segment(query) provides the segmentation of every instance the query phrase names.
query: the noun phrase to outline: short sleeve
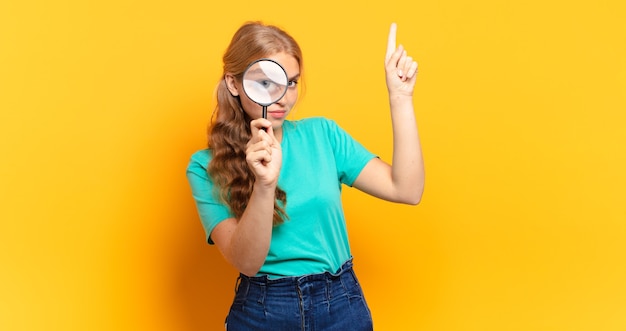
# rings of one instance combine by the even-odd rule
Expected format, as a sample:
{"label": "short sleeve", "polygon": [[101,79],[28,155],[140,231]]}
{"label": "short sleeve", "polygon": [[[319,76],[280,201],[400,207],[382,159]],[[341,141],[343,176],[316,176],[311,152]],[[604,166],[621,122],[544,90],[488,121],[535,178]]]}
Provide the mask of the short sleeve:
{"label": "short sleeve", "polygon": [[208,149],[204,149],[193,154],[187,168],[186,174],[191,188],[193,197],[195,201],[198,213],[206,234],[208,244],[214,244],[210,236],[215,226],[226,219],[234,217],[228,206],[221,202],[214,192],[214,184],[207,172],[207,168],[210,160],[210,153]]}
{"label": "short sleeve", "polygon": [[376,156],[368,150],[332,120],[326,120],[329,137],[332,148],[337,168],[337,174],[340,181],[346,185],[351,186],[367,163]]}

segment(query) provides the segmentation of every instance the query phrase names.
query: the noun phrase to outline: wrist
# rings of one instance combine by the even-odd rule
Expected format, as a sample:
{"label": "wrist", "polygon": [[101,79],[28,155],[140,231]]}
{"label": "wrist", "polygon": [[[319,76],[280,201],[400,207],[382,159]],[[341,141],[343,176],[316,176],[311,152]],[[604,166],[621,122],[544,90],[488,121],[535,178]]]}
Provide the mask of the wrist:
{"label": "wrist", "polygon": [[392,106],[398,106],[411,105],[411,107],[413,103],[413,99],[412,95],[400,94],[390,94],[389,97],[389,101]]}
{"label": "wrist", "polygon": [[253,187],[253,191],[256,192],[263,194],[264,193],[269,193],[274,194],[277,185],[277,181],[265,182],[261,182],[263,181],[256,180],[254,183]]}

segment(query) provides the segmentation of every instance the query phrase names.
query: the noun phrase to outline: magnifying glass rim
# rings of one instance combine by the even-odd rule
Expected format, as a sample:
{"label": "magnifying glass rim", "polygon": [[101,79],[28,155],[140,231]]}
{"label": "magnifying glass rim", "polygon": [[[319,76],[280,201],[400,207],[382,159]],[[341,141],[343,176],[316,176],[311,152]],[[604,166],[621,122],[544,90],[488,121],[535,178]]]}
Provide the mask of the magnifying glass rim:
{"label": "magnifying glass rim", "polygon": [[258,104],[262,106],[267,106],[271,105],[275,103],[279,100],[283,98],[286,93],[288,89],[288,86],[285,86],[284,90],[276,100],[269,103],[262,103],[258,102],[252,97],[247,93],[247,89],[245,88],[245,84],[243,84],[244,79],[249,69],[255,64],[262,61],[269,61],[274,63],[281,69],[285,76],[288,84],[289,82],[289,78],[285,69],[280,63],[275,60],[268,58],[260,58],[250,63],[243,72],[242,79],[243,88],[244,92],[249,99]]}

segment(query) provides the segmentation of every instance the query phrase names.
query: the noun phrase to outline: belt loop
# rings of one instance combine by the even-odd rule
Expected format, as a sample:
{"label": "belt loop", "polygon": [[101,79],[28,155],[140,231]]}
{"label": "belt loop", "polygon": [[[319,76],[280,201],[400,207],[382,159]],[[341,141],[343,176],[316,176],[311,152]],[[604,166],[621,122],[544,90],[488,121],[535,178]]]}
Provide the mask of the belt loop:
{"label": "belt loop", "polygon": [[235,286],[234,289],[235,295],[238,291],[239,285],[240,285],[242,280],[241,273],[236,280]]}
{"label": "belt loop", "polygon": [[260,285],[259,283],[260,291],[259,297],[257,301],[259,304],[263,304],[266,296],[267,287],[266,283],[261,283]]}
{"label": "belt loop", "polygon": [[342,269],[347,270],[352,269],[353,265],[353,257],[350,257],[344,264],[342,267]]}
{"label": "belt loop", "polygon": [[250,290],[251,284],[250,278],[244,275],[240,275],[240,289],[238,290],[243,290],[243,296],[246,297],[248,296]]}
{"label": "belt loop", "polygon": [[259,284],[260,291],[258,300],[257,302],[263,306],[264,317],[265,316],[267,316],[267,305],[264,304],[265,298],[266,298],[269,279],[267,275],[263,277],[263,282]]}

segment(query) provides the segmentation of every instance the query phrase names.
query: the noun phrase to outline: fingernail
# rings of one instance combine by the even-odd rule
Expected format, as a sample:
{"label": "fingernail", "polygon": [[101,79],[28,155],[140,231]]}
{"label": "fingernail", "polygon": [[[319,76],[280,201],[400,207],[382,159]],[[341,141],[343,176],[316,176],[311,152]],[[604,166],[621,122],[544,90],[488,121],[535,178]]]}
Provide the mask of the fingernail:
{"label": "fingernail", "polygon": [[403,77],[403,71],[402,70],[398,70],[397,73],[399,77]]}

